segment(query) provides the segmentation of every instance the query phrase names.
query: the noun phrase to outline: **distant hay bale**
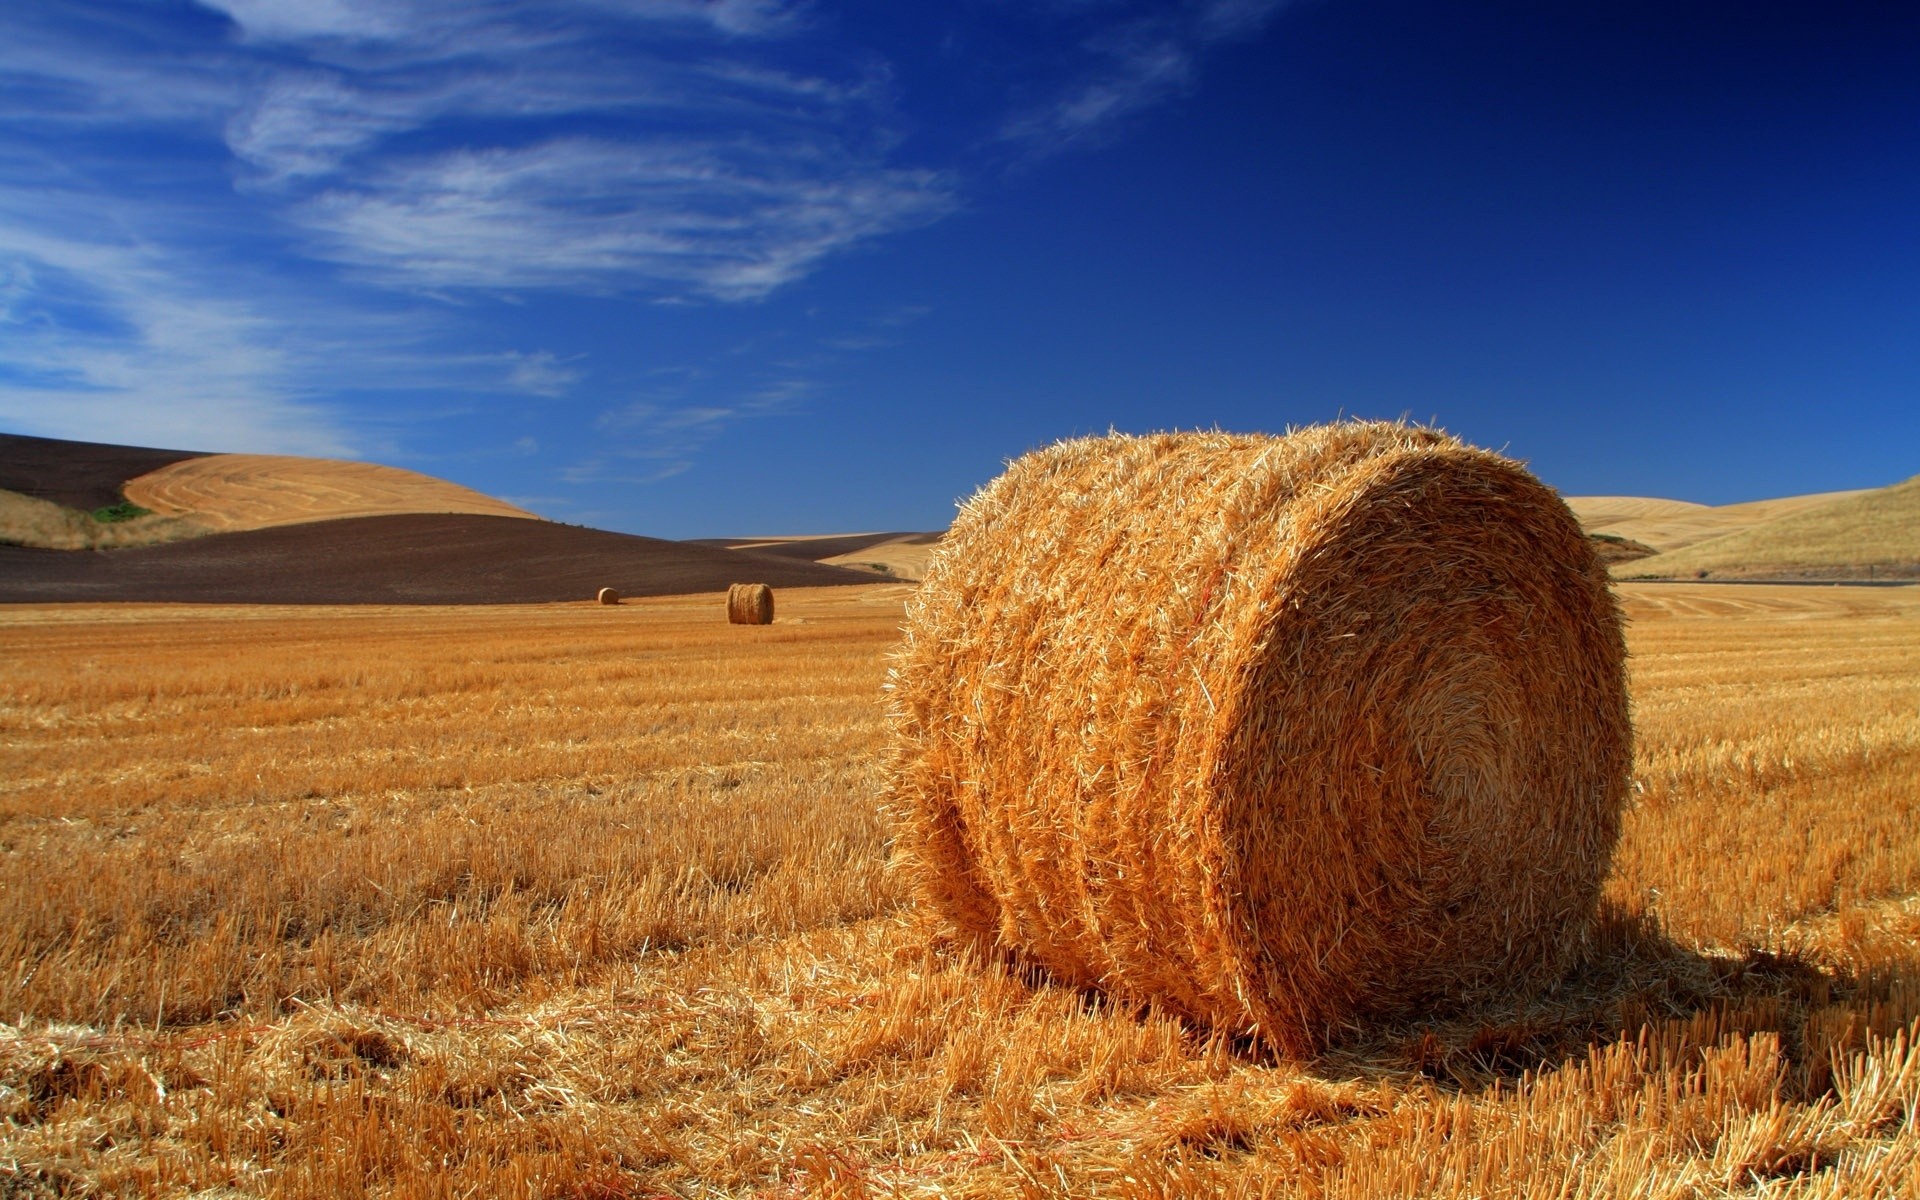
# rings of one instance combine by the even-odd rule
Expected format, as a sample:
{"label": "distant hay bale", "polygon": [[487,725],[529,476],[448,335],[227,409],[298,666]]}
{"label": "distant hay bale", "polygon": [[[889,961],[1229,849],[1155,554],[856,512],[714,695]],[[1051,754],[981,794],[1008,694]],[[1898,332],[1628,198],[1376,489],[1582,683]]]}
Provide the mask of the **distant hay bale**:
{"label": "distant hay bale", "polygon": [[1276,437],[1203,433],[1075,439],[1023,457],[964,506],[913,600],[891,678],[896,700],[891,781],[900,862],[923,901],[967,938],[1044,966],[1061,979],[1147,1000],[1298,1057],[1374,1020],[1534,990],[1562,976],[1584,942],[1618,834],[1632,757],[1621,624],[1601,566],[1564,502],[1517,464],[1432,431],[1397,424],[1343,423]]}
{"label": "distant hay bale", "polygon": [[597,602],[602,605],[617,605],[621,603],[620,593],[612,587],[601,587],[597,594]]}
{"label": "distant hay bale", "polygon": [[727,612],[729,622],[735,624],[764,625],[773,623],[773,594],[769,585],[756,584],[734,584],[730,586],[727,598]]}

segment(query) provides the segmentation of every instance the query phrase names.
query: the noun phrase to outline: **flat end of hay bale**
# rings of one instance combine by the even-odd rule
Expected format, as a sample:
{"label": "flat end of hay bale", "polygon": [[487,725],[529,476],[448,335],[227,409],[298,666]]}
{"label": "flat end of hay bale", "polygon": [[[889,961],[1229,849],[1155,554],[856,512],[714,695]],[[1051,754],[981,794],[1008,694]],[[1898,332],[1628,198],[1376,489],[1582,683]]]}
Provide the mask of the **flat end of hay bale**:
{"label": "flat end of hay bale", "polygon": [[603,587],[598,590],[596,597],[597,603],[604,605],[617,605],[621,603],[620,593],[612,587]]}
{"label": "flat end of hay bale", "polygon": [[1148,1000],[1302,1057],[1372,1021],[1537,989],[1562,975],[1586,937],[1619,829],[1631,759],[1621,626],[1604,572],[1564,502],[1517,464],[1432,430],[1357,421],[1272,437],[1205,433],[1078,439],[1025,456],[965,504],[912,602],[892,678],[896,706],[891,807],[899,815],[898,860],[925,904],[963,935],[1002,948],[1069,981]]}
{"label": "flat end of hay bale", "polygon": [[737,583],[730,586],[727,596],[727,615],[730,624],[763,625],[772,624],[774,617],[773,593],[768,585],[757,583]]}

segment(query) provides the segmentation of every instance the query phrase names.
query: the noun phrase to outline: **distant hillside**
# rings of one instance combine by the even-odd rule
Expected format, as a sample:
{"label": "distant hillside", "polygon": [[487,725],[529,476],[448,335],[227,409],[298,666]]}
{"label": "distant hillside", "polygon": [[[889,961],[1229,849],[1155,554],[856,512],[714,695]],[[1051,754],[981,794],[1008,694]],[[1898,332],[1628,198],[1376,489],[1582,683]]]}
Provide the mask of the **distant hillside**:
{"label": "distant hillside", "polygon": [[408,514],[333,520],[214,535],[171,544],[91,553],[0,546],[0,601],[154,601],[244,603],[406,604],[509,603],[590,600],[603,585],[633,597],[724,591],[733,582],[763,582],[777,588],[872,583],[873,575],[825,565],[511,517],[465,514]]}
{"label": "distant hillside", "polygon": [[1848,494],[1837,500],[1788,512],[1760,524],[1616,567],[1620,577],[1711,578],[1920,578],[1920,475],[1901,483],[1877,490]]}
{"label": "distant hillside", "polygon": [[123,498],[122,489],[126,481],[181,461],[204,456],[196,452],[82,442],[0,433],[0,489],[78,510],[90,511],[119,503]]}
{"label": "distant hillside", "polygon": [[923,577],[927,561],[944,534],[938,531],[926,532],[896,532],[831,535],[700,539],[690,544],[707,545],[843,566],[899,580],[918,581]]}
{"label": "distant hillside", "polygon": [[408,470],[362,462],[290,456],[207,454],[0,434],[0,543],[64,550],[117,549],[172,542],[214,533],[363,516],[420,513],[462,513],[540,519],[518,507],[451,482]]}
{"label": "distant hillside", "polygon": [[1587,537],[1601,564],[1610,567],[1623,563],[1645,559],[1657,553],[1653,548],[1642,543],[1612,533],[1589,533]]}
{"label": "distant hillside", "polygon": [[410,470],[363,462],[290,456],[219,453],[171,463],[125,482],[126,500],[163,516],[187,517],[213,530],[232,531],[355,517],[420,513],[459,513],[538,519],[534,514],[464,486]]}
{"label": "distant hillside", "polygon": [[264,603],[515,603],[590,599],[601,586],[632,596],[719,592],[736,582],[764,582],[776,588],[873,582],[873,575],[788,556],[768,556],[562,525],[443,479],[374,464],[282,456],[214,455],[0,435],[0,602],[95,600]]}
{"label": "distant hillside", "polygon": [[1713,506],[1684,501],[1646,497],[1590,496],[1566,497],[1566,502],[1589,534],[1606,534],[1647,545],[1657,552],[1673,551],[1704,540],[1759,526],[1774,519],[1823,506],[1864,492],[1855,490],[1822,493]]}

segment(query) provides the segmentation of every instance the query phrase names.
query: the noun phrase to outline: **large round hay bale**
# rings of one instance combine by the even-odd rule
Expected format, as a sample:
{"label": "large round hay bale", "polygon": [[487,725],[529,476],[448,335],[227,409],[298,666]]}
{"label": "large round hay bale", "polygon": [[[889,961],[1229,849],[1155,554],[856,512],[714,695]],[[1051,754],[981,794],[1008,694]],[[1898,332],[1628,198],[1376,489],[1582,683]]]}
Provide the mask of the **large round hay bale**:
{"label": "large round hay bale", "polygon": [[618,605],[621,601],[620,593],[612,587],[601,587],[597,593],[597,602],[602,605]]}
{"label": "large round hay bale", "polygon": [[771,588],[764,584],[731,584],[727,598],[728,622],[735,624],[764,625],[773,623],[773,596]]}
{"label": "large round hay bale", "polygon": [[892,680],[896,701],[892,786],[900,861],[924,900],[961,932],[1078,983],[1144,999],[1299,1056],[1375,1019],[1533,990],[1563,974],[1585,939],[1618,834],[1632,751],[1620,621],[1603,572],[1565,503],[1516,463],[1427,429],[1348,422],[1276,437],[1202,433],[1077,439],[1025,456],[965,504],[913,600]]}

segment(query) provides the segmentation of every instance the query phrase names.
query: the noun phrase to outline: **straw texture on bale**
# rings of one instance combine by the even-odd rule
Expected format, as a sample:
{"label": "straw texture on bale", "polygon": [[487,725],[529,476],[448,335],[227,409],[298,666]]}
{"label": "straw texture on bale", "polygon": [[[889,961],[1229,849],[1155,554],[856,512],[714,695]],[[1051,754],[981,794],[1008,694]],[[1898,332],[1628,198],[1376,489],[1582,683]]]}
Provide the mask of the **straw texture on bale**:
{"label": "straw texture on bale", "polygon": [[598,590],[597,597],[598,603],[602,605],[618,605],[621,601],[620,593],[612,587],[603,587]]}
{"label": "straw texture on bale", "polygon": [[1434,431],[1387,423],[1339,423],[1277,437],[1204,433],[1076,439],[1025,456],[965,504],[913,600],[893,671],[895,731],[891,782],[900,863],[924,901],[966,937],[1043,966],[1062,979],[1149,1001],[1299,1057],[1382,1018],[1537,989],[1564,974],[1585,941],[1619,830],[1632,756],[1620,621],[1603,572],[1566,504],[1517,464]]}
{"label": "straw texture on bale", "polygon": [[727,600],[728,622],[735,624],[766,625],[773,622],[773,596],[771,588],[764,584],[732,584],[729,589]]}

